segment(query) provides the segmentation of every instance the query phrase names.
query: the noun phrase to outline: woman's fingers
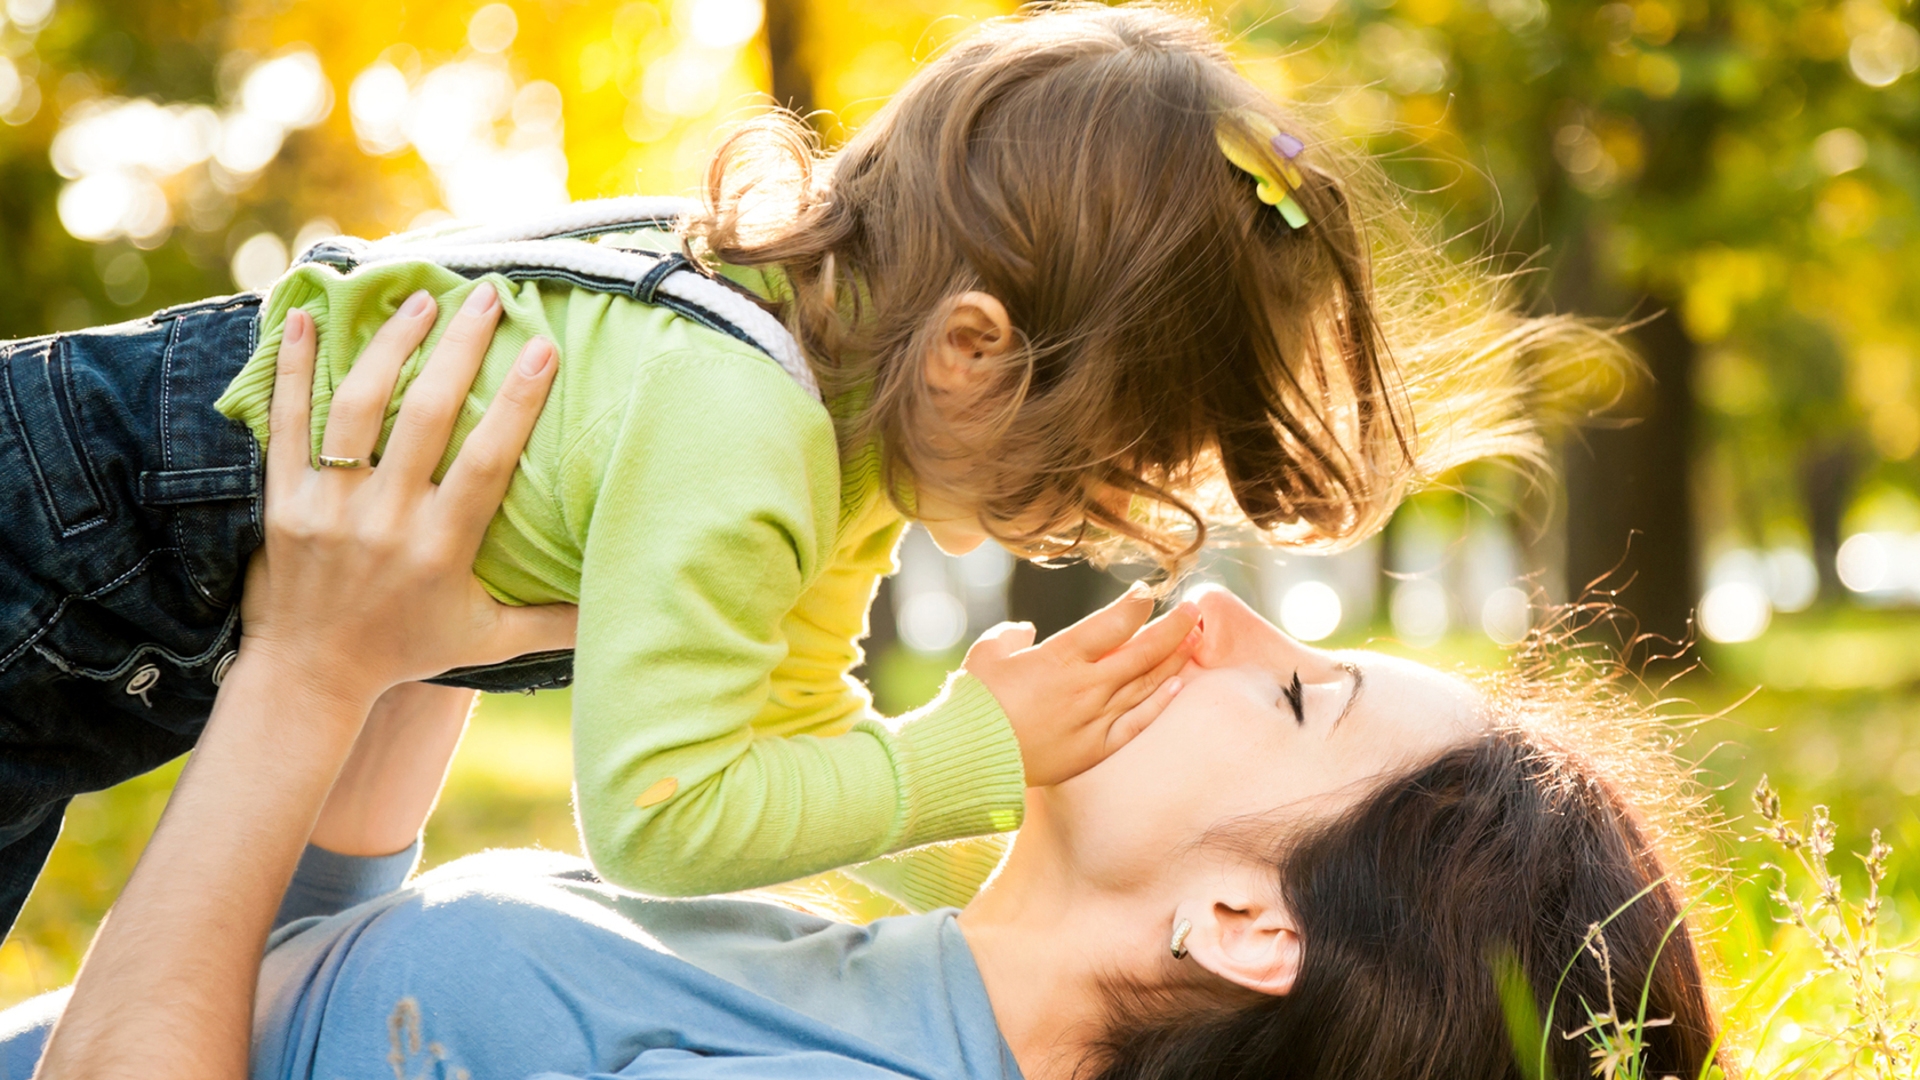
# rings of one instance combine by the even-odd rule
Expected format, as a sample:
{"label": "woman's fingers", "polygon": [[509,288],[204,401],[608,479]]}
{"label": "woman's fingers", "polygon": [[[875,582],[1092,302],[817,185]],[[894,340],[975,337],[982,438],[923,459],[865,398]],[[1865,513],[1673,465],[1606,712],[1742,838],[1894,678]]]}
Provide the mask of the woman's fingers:
{"label": "woman's fingers", "polygon": [[538,337],[524,346],[507,378],[473,432],[466,439],[441,484],[440,493],[458,524],[472,529],[472,540],[477,549],[481,531],[500,506],[519,458],[543,406],[557,370],[558,356],[553,344]]}
{"label": "woman's fingers", "polygon": [[276,364],[274,391],[269,412],[269,436],[267,456],[267,482],[269,503],[274,500],[278,489],[296,480],[310,465],[309,456],[311,452],[310,418],[315,339],[313,320],[305,311],[294,309],[287,316]]}
{"label": "woman's fingers", "polygon": [[382,468],[396,470],[410,477],[429,475],[441,460],[455,422],[489,348],[503,308],[493,284],[482,282],[470,293],[435,346],[428,363],[406,391],[394,430],[383,453]]}
{"label": "woman's fingers", "polygon": [[322,442],[322,454],[341,458],[370,457],[378,440],[400,368],[431,331],[438,311],[432,296],[423,290],[413,294],[381,328],[333,392]]}

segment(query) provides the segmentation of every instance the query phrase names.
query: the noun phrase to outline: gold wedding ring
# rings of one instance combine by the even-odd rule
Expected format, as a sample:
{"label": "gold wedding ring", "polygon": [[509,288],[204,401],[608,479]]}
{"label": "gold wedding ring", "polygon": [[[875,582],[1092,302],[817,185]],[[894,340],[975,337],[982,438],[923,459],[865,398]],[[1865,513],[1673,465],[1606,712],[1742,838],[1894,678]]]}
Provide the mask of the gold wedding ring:
{"label": "gold wedding ring", "polygon": [[356,469],[368,467],[370,463],[367,457],[338,457],[321,454],[317,456],[318,465],[323,468],[346,469]]}

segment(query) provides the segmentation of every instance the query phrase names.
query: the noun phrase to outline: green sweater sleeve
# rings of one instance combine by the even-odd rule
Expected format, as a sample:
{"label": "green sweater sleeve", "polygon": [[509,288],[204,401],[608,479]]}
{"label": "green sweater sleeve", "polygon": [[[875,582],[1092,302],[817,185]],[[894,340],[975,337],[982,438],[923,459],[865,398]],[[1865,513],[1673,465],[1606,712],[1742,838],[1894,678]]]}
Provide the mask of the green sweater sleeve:
{"label": "green sweater sleeve", "polygon": [[[1009,829],[1017,825],[1023,794],[1018,746],[998,704],[980,683],[962,675],[935,703],[892,724],[863,713],[855,690],[854,708],[820,708],[822,734],[808,734],[785,709],[769,709],[774,673],[790,651],[782,622],[831,561],[840,507],[838,464],[830,419],[777,368],[759,357],[707,351],[654,358],[637,367],[636,384],[610,447],[587,448],[581,458],[606,463],[599,481],[573,488],[593,495],[568,513],[585,535],[574,709],[577,802],[587,851],[605,878],[656,895],[690,895],[763,886],[928,843]],[[784,723],[755,725],[763,715],[787,716]]]}
{"label": "green sweater sleeve", "polygon": [[977,837],[917,848],[843,870],[846,876],[902,904],[911,912],[922,913],[945,907],[964,907],[997,870],[1012,840],[1009,834]]}

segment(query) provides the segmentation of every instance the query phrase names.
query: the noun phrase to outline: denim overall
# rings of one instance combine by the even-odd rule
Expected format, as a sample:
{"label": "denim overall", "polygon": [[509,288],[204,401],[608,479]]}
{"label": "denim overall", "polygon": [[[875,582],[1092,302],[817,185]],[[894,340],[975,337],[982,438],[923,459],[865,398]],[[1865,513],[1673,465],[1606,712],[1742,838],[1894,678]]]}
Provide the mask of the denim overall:
{"label": "denim overall", "polygon": [[[239,643],[239,600],[248,556],[262,543],[263,459],[252,434],[211,407],[254,350],[261,295],[247,294],[185,305],[115,326],[0,343],[0,938],[12,926],[56,838],[68,799],[148,771],[192,748]],[[697,272],[683,255],[621,249],[590,238],[668,225],[691,208],[681,199],[629,198],[578,203],[542,221],[367,241],[343,238],[321,242],[300,257],[348,270],[389,261],[428,260],[473,278],[494,271],[512,279],[552,280],[661,306],[766,352],[817,398],[818,390],[795,340],[746,290]],[[492,692],[563,686],[571,681],[571,652],[538,653],[487,667],[451,671],[438,681]]]}

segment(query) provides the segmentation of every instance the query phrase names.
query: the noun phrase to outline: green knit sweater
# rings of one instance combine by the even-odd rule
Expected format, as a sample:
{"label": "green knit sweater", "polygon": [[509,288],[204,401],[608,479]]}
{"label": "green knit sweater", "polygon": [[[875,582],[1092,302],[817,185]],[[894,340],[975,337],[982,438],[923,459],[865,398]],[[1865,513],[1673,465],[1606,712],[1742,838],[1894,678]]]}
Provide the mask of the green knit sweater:
{"label": "green knit sweater", "polygon": [[[587,852],[606,879],[646,893],[688,895],[761,887],[927,844],[1011,830],[1021,821],[1024,773],[1017,743],[999,704],[977,680],[958,674],[933,704],[895,721],[878,717],[852,671],[878,578],[891,571],[902,520],[880,491],[878,458],[871,452],[840,460],[831,414],[758,350],[661,308],[549,282],[515,282],[490,274],[505,313],[459,418],[443,469],[485,411],[522,345],[537,334],[554,341],[562,358],[552,390],[474,565],[481,582],[505,603],[578,602],[573,725],[577,808]],[[345,275],[325,266],[302,265],[274,286],[262,311],[257,350],[217,405],[265,441],[275,358],[288,311],[298,305],[314,317],[319,341],[311,420],[316,453],[333,391],[383,322],[418,288],[436,296],[443,323],[401,371],[387,426],[447,320],[478,283],[428,263],[382,264]],[[999,844],[946,845],[873,865],[855,876],[916,909],[965,903],[997,862]],[[774,284],[748,271],[735,279],[766,291]]]}

